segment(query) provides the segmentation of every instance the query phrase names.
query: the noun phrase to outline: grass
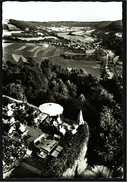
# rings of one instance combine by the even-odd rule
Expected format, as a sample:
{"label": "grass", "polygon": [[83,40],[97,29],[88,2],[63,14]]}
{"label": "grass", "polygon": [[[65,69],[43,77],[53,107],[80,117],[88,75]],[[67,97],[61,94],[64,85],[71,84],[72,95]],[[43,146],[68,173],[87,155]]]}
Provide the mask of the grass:
{"label": "grass", "polygon": [[45,55],[49,56],[53,56],[56,51],[56,48],[54,48]]}
{"label": "grass", "polygon": [[57,48],[54,54],[54,56],[59,56],[60,54],[60,50],[61,49]]}
{"label": "grass", "polygon": [[[49,56],[49,54],[54,48],[55,47],[51,45],[50,44],[44,52],[42,56],[45,57]],[[51,56],[51,55],[50,54],[50,56]]]}
{"label": "grass", "polygon": [[60,65],[63,69],[64,68],[70,67],[68,62],[64,59],[58,56],[50,58],[50,61],[54,64]]}
{"label": "grass", "polygon": [[3,61],[4,59],[5,63],[6,61],[10,61],[14,63],[15,63],[15,62],[11,54],[5,54],[4,57]]}
{"label": "grass", "polygon": [[93,42],[91,41],[92,37],[87,35],[85,39],[83,36],[77,35],[68,35],[68,33],[57,33],[57,35],[66,39],[71,40],[76,40],[74,41],[80,40],[82,42]]}
{"label": "grass", "polygon": [[5,48],[6,47],[12,45],[14,43],[5,43],[3,44]]}
{"label": "grass", "polygon": [[60,55],[63,54],[64,54],[64,47],[61,47],[60,51]]}
{"label": "grass", "polygon": [[[10,61],[14,61],[14,60],[11,54],[23,55],[25,58],[30,57],[34,57],[34,59],[37,63],[41,63],[45,58],[49,58],[50,61],[54,64],[60,65],[63,68],[75,68],[79,70],[81,68],[85,69],[85,71],[89,74],[91,74],[96,77],[99,78],[99,69],[98,69],[95,61],[77,60],[69,59],[65,59],[62,57],[60,57],[58,56],[64,53],[64,48],[58,47],[53,46],[55,45],[49,45],[48,47],[44,47],[43,44],[35,43],[36,44],[20,43],[14,43],[11,45],[9,45],[3,48],[3,56],[5,61],[10,60]],[[75,53],[70,53],[69,51],[68,55],[77,54]],[[117,70],[121,70],[119,67]]]}
{"label": "grass", "polygon": [[66,55],[72,55],[70,56],[75,55],[86,55],[86,53],[77,53],[69,52],[65,52]]}

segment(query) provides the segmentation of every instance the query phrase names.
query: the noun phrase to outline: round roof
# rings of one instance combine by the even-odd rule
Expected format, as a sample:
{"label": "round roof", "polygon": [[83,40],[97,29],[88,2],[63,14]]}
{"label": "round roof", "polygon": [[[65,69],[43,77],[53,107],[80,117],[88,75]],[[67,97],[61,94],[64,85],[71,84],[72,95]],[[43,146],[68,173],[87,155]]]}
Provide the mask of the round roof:
{"label": "round roof", "polygon": [[39,110],[43,113],[48,114],[51,116],[54,116],[59,115],[63,113],[63,107],[61,105],[54,103],[46,103],[44,104],[43,104],[39,106]]}

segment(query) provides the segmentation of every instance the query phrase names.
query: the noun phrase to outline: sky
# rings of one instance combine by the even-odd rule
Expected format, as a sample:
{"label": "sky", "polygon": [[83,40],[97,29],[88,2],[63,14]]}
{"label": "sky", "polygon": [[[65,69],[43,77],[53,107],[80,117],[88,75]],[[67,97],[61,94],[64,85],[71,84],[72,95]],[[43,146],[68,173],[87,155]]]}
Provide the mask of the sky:
{"label": "sky", "polygon": [[34,2],[30,1],[26,2],[11,1],[7,1],[2,3],[2,11],[3,9],[2,15],[3,19],[14,19],[18,20],[35,21],[86,21],[102,21],[121,20],[122,18],[122,2],[112,2],[114,1],[108,2],[86,2],[82,1],[76,2],[68,1],[70,2],[63,2],[65,1],[58,2],[42,1],[44,2],[38,1]]}

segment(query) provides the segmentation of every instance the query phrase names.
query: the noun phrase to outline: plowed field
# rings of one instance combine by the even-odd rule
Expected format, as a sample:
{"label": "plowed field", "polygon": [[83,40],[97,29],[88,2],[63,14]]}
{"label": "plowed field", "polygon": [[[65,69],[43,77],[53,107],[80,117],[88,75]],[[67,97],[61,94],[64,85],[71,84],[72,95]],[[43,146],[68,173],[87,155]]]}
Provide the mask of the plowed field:
{"label": "plowed field", "polygon": [[28,57],[33,57],[36,62],[41,63],[44,59],[48,59],[54,64],[60,65],[63,68],[74,68],[80,70],[78,69],[82,68],[89,74],[91,74],[96,77],[99,78],[99,65],[97,65],[96,61],[86,61],[69,59],[65,59],[59,55],[64,54],[64,48],[62,47],[57,47],[53,45],[49,45],[46,43],[15,43],[11,44],[7,44],[4,46],[3,47],[3,61],[6,62],[7,60],[14,61],[18,62],[18,60],[22,55],[23,61]]}

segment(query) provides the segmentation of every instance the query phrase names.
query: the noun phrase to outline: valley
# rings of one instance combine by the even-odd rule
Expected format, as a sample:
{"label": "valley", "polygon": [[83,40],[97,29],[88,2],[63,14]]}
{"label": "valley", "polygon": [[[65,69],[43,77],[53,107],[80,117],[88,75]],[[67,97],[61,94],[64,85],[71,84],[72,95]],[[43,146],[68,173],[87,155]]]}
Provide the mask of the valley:
{"label": "valley", "polygon": [[[56,178],[73,178],[77,177],[88,178],[109,178],[118,177],[118,168],[121,175],[123,174],[122,151],[123,128],[122,119],[123,110],[122,109],[122,103],[123,63],[124,65],[122,46],[122,26],[121,21],[83,22],[41,22],[21,21],[10,19],[3,26],[2,49],[3,47],[2,64],[2,80],[3,102],[2,106],[3,142],[4,155],[3,164],[5,171],[17,166],[12,172],[10,178],[26,178],[30,177],[47,178],[51,177]],[[14,144],[19,144],[19,148],[18,155],[15,150]],[[24,152],[22,156],[18,159],[19,154],[22,154],[22,148]]]}

